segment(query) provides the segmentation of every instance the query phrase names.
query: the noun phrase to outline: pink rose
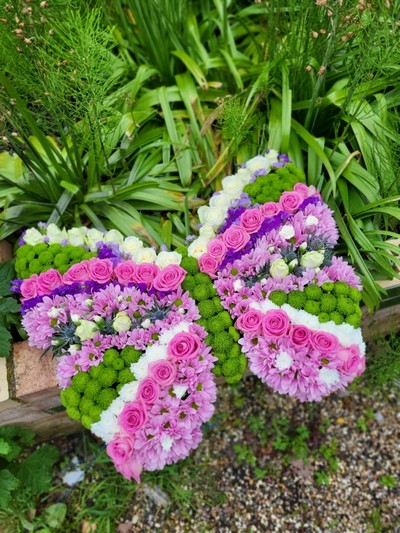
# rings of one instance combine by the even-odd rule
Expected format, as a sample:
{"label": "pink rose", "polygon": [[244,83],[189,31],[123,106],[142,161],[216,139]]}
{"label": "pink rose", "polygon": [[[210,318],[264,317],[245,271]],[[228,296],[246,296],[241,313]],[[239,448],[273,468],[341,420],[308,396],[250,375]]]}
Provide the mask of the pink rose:
{"label": "pink rose", "polygon": [[71,266],[63,276],[63,282],[68,285],[69,285],[75,282],[83,282],[89,280],[89,272],[88,268],[89,264],[89,261],[85,260],[81,262]]}
{"label": "pink rose", "polygon": [[244,332],[254,332],[254,333],[258,332],[262,324],[263,316],[261,312],[257,310],[251,309],[239,316],[236,322],[235,326],[239,329]]}
{"label": "pink rose", "polygon": [[142,464],[139,463],[131,456],[126,462],[115,464],[116,469],[129,481],[133,478],[138,483],[142,482],[140,476],[143,468]]}
{"label": "pink rose", "polygon": [[278,203],[272,202],[268,202],[260,206],[260,210],[263,216],[266,217],[272,217],[279,213],[281,209],[280,205]]}
{"label": "pink rose", "polygon": [[338,339],[336,336],[326,332],[320,331],[313,331],[311,337],[311,343],[314,348],[324,353],[336,353],[340,346]]}
{"label": "pink rose", "polygon": [[89,269],[89,275],[91,280],[100,283],[107,283],[112,278],[113,272],[113,267],[112,263],[110,259],[103,259],[93,258],[89,260],[88,271]]}
{"label": "pink rose", "polygon": [[116,465],[125,462],[132,455],[133,451],[133,441],[131,437],[127,436],[118,436],[112,441],[108,444],[106,449],[107,453]]}
{"label": "pink rose", "polygon": [[132,260],[128,260],[120,263],[114,268],[114,273],[119,283],[123,285],[127,285],[129,283],[134,281],[134,277],[136,272],[137,266]]}
{"label": "pink rose", "polygon": [[307,327],[300,325],[294,325],[291,329],[290,333],[290,337],[293,343],[298,346],[306,346],[310,341],[311,336],[311,332]]}
{"label": "pink rose", "polygon": [[[358,345],[352,345],[347,347],[340,347],[336,355],[342,362],[341,368],[346,372],[351,374],[360,375],[365,369],[365,358],[360,356],[360,351]],[[361,371],[359,370],[361,366]]]}
{"label": "pink rose", "polygon": [[37,280],[37,287],[38,295],[42,295],[51,293],[55,289],[62,285],[63,281],[61,274],[57,270],[53,269],[49,269],[49,270],[40,274]]}
{"label": "pink rose", "polygon": [[195,335],[189,333],[181,332],[176,335],[169,343],[167,349],[168,355],[176,359],[188,359],[193,357],[197,355],[199,351],[200,347],[200,339]]}
{"label": "pink rose", "polygon": [[241,250],[248,242],[250,238],[249,234],[240,226],[230,226],[224,233],[222,237],[225,244],[227,248],[231,248],[235,251]]}
{"label": "pink rose", "polygon": [[263,216],[261,212],[257,207],[252,209],[248,209],[241,214],[240,219],[240,223],[243,228],[250,234],[257,232],[260,228],[263,221]]}
{"label": "pink rose", "polygon": [[158,290],[166,292],[175,290],[179,288],[186,275],[186,272],[183,268],[176,264],[171,264],[159,272],[155,279],[153,283],[154,288]]}
{"label": "pink rose", "polygon": [[124,432],[125,432],[129,435],[133,435],[137,431],[147,422],[147,407],[143,402],[139,401],[134,401],[125,405],[123,409],[118,418],[119,423]]}
{"label": "pink rose", "polygon": [[309,195],[309,189],[307,185],[303,183],[296,183],[294,186],[294,191],[297,192],[302,195],[303,199],[307,198]]}
{"label": "pink rose", "polygon": [[133,282],[140,284],[146,284],[147,288],[150,288],[154,280],[160,271],[159,267],[157,265],[150,263],[144,263],[146,262],[136,265],[136,269],[133,275]]}
{"label": "pink rose", "polygon": [[172,361],[161,360],[149,364],[148,368],[149,370],[149,377],[153,378],[161,387],[167,387],[173,383],[177,372],[176,366]]}
{"label": "pink rose", "polygon": [[207,253],[201,255],[198,261],[199,269],[202,272],[206,273],[210,275],[214,275],[220,263],[220,260],[214,257]]}
{"label": "pink rose", "polygon": [[288,316],[286,312],[282,310],[269,310],[265,315],[263,319],[262,325],[264,334],[268,336],[279,337],[286,335],[289,329],[290,325],[290,321]]}
{"label": "pink rose", "polygon": [[28,299],[36,297],[38,295],[37,288],[37,284],[38,276],[37,274],[33,274],[30,278],[26,279],[24,279],[20,287],[20,291],[24,299]]}
{"label": "pink rose", "polygon": [[299,193],[294,191],[292,192],[286,192],[288,191],[282,193],[279,203],[281,207],[281,209],[287,213],[291,214],[295,213],[303,201],[303,196]]}
{"label": "pink rose", "polygon": [[222,239],[216,238],[214,238],[208,242],[207,249],[209,255],[214,258],[221,260],[224,258],[227,250],[225,245]]}
{"label": "pink rose", "polygon": [[137,393],[136,398],[143,401],[146,405],[150,405],[154,404],[159,397],[160,389],[159,385],[153,378],[149,377],[141,380]]}

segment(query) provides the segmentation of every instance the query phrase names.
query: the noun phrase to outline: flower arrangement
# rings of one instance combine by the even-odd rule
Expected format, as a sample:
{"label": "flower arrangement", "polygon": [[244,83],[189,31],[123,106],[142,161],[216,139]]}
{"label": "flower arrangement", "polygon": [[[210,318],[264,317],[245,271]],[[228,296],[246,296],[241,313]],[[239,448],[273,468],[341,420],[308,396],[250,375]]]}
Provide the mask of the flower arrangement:
{"label": "flower arrangement", "polygon": [[[97,242],[82,241],[71,243],[71,236],[90,234],[81,228],[68,232],[43,226],[38,233],[47,229],[47,238],[37,244],[30,238],[38,234],[28,230],[17,253],[17,271],[20,278],[13,283],[13,289],[21,293],[22,323],[28,334],[30,344],[46,350],[51,349],[58,359],[57,372],[62,402],[71,418],[78,420],[106,443],[108,453],[118,470],[127,478],[140,482],[141,471],[160,469],[187,456],[201,441],[201,425],[212,417],[216,395],[215,379],[212,372],[215,360],[206,341],[207,333],[198,322],[201,318],[196,302],[182,286],[188,272],[180,265],[183,256],[176,252],[156,252],[133,237],[124,240],[118,231],[112,234],[117,242],[109,241],[110,235],[97,234]],[[212,286],[206,293],[216,297],[216,292]],[[202,292],[197,290],[197,296],[203,298]]]}
{"label": "flower arrangement", "polygon": [[333,249],[339,236],[332,213],[315,188],[306,186],[304,174],[292,164],[287,156],[270,151],[247,162],[237,173],[222,180],[223,189],[211,198],[209,205],[199,208],[200,236],[188,246],[188,255],[197,258],[200,271],[209,275],[213,280],[222,305],[231,314],[235,328],[243,337],[238,341],[249,361],[250,369],[277,392],[291,395],[303,401],[316,401],[336,390],[343,388],[365,369],[365,346],[362,340],[360,325],[361,316],[360,303],[362,286],[352,267],[341,258],[333,255]]}

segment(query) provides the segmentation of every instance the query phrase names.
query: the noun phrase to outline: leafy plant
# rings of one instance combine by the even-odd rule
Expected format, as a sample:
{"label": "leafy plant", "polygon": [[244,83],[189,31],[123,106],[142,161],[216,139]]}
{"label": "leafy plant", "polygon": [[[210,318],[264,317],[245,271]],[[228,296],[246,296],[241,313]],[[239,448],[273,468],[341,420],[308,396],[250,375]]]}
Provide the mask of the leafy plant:
{"label": "leafy plant", "polygon": [[32,431],[15,426],[0,427],[0,524],[4,533],[13,533],[33,530],[37,527],[41,529],[42,533],[47,533],[61,526],[65,515],[65,506],[58,504],[48,506],[42,516],[36,516],[36,506],[41,495],[50,490],[52,483],[52,470],[59,454],[58,450],[52,445],[42,445],[32,452],[21,455],[25,448],[33,444],[34,435]]}
{"label": "leafy plant", "polygon": [[368,356],[368,363],[365,375],[365,380],[373,386],[383,386],[386,384],[392,383],[400,379],[400,336],[397,331],[387,337],[379,339],[369,345]]}
{"label": "leafy plant", "polygon": [[17,327],[21,335],[22,333],[20,326],[20,317],[19,315],[20,305],[10,291],[10,287],[11,281],[15,278],[14,261],[9,261],[0,264],[0,356],[7,357],[11,354],[11,344],[10,342],[13,336],[10,330],[13,326]]}

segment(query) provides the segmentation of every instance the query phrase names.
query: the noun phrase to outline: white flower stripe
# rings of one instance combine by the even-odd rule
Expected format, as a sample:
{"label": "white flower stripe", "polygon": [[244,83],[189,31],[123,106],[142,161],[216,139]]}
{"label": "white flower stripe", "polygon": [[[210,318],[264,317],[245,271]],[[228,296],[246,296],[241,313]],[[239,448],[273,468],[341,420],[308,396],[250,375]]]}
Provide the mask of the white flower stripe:
{"label": "white flower stripe", "polygon": [[148,367],[150,363],[167,359],[167,345],[174,336],[181,332],[188,332],[192,322],[182,321],[170,330],[166,331],[160,335],[158,341],[150,346],[145,350],[137,363],[133,363],[130,367],[136,378],[136,380],[126,384],[121,389],[119,395],[110,405],[107,409],[102,412],[100,416],[100,420],[92,425],[90,429],[95,435],[102,439],[108,444],[115,436],[119,430],[118,418],[126,403],[134,402],[141,381],[148,376]]}
{"label": "white flower stripe", "polygon": [[303,325],[314,331],[321,331],[333,334],[337,337],[341,345],[345,347],[356,343],[359,347],[361,356],[365,356],[366,346],[363,341],[361,328],[355,328],[349,324],[336,325],[332,320],[324,323],[319,322],[318,317],[303,310],[299,310],[295,309],[288,304],[285,304],[280,307],[269,300],[265,300],[262,302],[251,301],[250,307],[265,313],[270,310],[275,309],[282,309],[287,313],[292,323],[296,325]]}

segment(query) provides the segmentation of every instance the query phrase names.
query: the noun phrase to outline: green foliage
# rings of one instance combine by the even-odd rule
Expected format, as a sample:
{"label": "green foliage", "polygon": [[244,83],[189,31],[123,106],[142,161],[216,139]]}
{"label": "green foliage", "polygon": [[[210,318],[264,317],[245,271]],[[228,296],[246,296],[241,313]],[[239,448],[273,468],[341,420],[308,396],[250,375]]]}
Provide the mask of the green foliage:
{"label": "green foliage", "polygon": [[400,379],[400,335],[396,332],[384,338],[378,339],[368,345],[367,356],[367,367],[364,376],[365,380],[372,385],[381,387],[387,384],[394,383]]}
{"label": "green foliage", "polygon": [[[32,445],[34,436],[33,432],[16,426],[0,427],[0,524],[3,531],[22,531],[28,522],[24,517],[23,511],[27,509],[34,509],[40,495],[50,490],[52,483],[52,471],[59,454],[58,450],[54,446],[45,444],[32,451],[21,456],[22,451],[28,446]],[[47,518],[54,523],[55,510],[47,510]],[[60,525],[62,521],[60,513],[58,516]]]}
{"label": "green foliage", "polygon": [[11,352],[11,341],[13,337],[11,329],[17,327],[18,333],[22,332],[20,325],[20,317],[19,315],[20,305],[13,295],[10,290],[11,281],[15,278],[14,261],[11,261],[0,264],[0,357],[8,357]]}

